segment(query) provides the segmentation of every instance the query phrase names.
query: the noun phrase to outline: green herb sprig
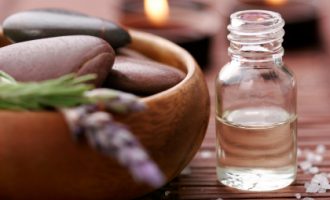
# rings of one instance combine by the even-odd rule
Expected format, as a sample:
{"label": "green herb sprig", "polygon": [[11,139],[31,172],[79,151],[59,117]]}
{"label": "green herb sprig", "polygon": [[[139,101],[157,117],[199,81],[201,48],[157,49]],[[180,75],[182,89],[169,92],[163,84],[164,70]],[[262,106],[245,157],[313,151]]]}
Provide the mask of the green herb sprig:
{"label": "green herb sprig", "polygon": [[57,108],[71,107],[91,102],[86,98],[84,97],[84,93],[94,87],[90,84],[87,84],[86,82],[96,79],[96,75],[91,74],[78,77],[73,74],[66,75],[56,79],[53,79],[40,82],[17,82],[9,75],[3,72],[0,72],[0,109],[15,110],[40,110]]}

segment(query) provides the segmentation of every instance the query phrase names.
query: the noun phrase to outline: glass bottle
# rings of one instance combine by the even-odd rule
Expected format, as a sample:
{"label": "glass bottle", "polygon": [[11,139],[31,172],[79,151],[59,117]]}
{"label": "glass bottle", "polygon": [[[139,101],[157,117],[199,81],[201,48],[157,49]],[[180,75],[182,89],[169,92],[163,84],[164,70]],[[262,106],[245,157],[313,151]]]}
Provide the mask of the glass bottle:
{"label": "glass bottle", "polygon": [[283,65],[282,58],[284,52],[282,45],[284,33],[284,21],[278,13],[261,10],[249,10],[233,13],[230,18],[229,35],[230,47],[227,49],[232,60],[222,68],[216,80],[216,107],[217,161],[217,175],[220,182],[225,185],[242,190],[257,191],[269,191],[282,188],[289,185],[295,180],[297,169],[297,145],[296,85],[295,78],[290,70]]}

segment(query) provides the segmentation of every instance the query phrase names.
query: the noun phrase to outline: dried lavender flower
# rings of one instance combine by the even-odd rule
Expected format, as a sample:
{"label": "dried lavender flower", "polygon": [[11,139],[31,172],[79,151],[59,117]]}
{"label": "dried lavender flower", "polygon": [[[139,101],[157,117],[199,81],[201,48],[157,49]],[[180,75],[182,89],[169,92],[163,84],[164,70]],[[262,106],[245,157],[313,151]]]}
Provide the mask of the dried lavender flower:
{"label": "dried lavender flower", "polygon": [[131,170],[134,175],[134,177],[136,181],[145,182],[156,188],[162,186],[164,183],[164,177],[155,163],[150,161],[151,160],[146,160],[146,161],[138,163],[135,163],[135,164],[131,166]]}
{"label": "dried lavender flower", "polygon": [[111,117],[107,117],[108,113],[104,112],[95,112],[85,117],[82,124],[85,128],[88,134],[87,138],[90,143],[99,150],[105,154],[113,157],[117,159],[121,164],[129,169],[135,180],[145,182],[151,185],[151,186],[158,187],[164,184],[164,178],[161,172],[155,163],[150,159],[148,155],[136,139],[124,125],[118,123],[113,121]]}
{"label": "dried lavender flower", "polygon": [[107,111],[121,114],[125,114],[130,112],[134,112],[141,111],[145,109],[145,105],[141,102],[137,96],[119,91],[110,89],[100,88],[99,89],[95,89],[87,92],[86,91],[84,95],[93,102],[95,102],[103,104],[103,105]]}
{"label": "dried lavender flower", "polygon": [[[90,106],[80,106],[80,107],[62,110],[69,125],[72,130],[77,130],[80,126],[83,131],[85,137],[90,145],[104,154],[115,158],[119,163],[128,168],[135,180],[138,181],[144,182],[154,187],[158,187],[164,184],[165,180],[163,175],[155,163],[150,159],[148,155],[134,136],[125,125],[119,123],[114,121],[109,113],[91,109]],[[77,133],[73,132],[74,136]]]}

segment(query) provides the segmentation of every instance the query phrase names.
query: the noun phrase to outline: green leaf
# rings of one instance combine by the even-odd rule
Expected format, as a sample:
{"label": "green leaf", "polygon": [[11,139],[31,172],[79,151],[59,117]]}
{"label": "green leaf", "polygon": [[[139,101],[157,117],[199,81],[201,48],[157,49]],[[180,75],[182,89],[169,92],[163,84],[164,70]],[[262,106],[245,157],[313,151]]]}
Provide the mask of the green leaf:
{"label": "green leaf", "polygon": [[40,82],[17,82],[10,76],[4,72],[0,71],[0,78],[3,78],[7,81],[0,81],[0,109],[21,110],[39,110],[53,108],[60,108],[76,106],[92,102],[88,98],[84,96],[85,92],[92,89],[94,87],[86,82],[93,80],[97,77],[93,74],[86,75],[78,77],[73,74],[65,75],[56,79],[53,79]]}

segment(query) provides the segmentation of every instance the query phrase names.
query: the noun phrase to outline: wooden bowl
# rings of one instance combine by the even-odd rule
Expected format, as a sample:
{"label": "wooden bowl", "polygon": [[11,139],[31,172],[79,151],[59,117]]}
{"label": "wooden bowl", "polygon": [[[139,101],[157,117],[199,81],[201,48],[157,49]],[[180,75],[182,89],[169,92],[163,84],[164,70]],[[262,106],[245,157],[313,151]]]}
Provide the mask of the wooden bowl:
{"label": "wooden bowl", "polygon": [[[95,151],[85,144],[75,143],[71,137],[69,130],[61,114],[56,112],[22,112],[0,111],[0,199],[105,199],[131,199],[145,194],[154,190],[146,185],[135,183],[126,169],[121,167],[116,161]],[[180,47],[162,38],[142,32],[131,31],[133,41],[129,48],[136,50],[145,55],[156,60],[178,68],[186,73],[185,79],[175,86],[167,90],[142,99],[149,106],[146,111],[119,118],[119,120],[127,124],[135,134],[165,174],[168,181],[172,180],[191,160],[199,148],[204,137],[209,118],[209,99],[208,90],[201,71],[192,57]]]}

